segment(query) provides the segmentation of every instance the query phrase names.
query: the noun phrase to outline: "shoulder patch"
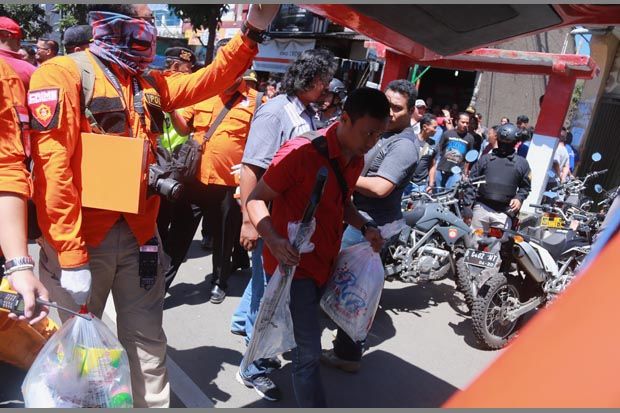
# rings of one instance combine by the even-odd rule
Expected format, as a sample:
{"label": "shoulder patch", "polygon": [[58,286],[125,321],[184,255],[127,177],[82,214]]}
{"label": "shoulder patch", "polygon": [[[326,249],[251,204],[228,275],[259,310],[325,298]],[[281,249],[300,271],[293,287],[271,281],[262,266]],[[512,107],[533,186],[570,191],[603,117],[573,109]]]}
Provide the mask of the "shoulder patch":
{"label": "shoulder patch", "polygon": [[32,128],[38,130],[43,130],[50,129],[58,125],[59,93],[59,88],[53,88],[49,89],[45,89],[28,92],[28,105],[32,118]]}
{"label": "shoulder patch", "polygon": [[146,103],[152,106],[154,106],[158,108],[161,108],[161,100],[160,96],[156,94],[146,93],[144,94],[146,102]]}

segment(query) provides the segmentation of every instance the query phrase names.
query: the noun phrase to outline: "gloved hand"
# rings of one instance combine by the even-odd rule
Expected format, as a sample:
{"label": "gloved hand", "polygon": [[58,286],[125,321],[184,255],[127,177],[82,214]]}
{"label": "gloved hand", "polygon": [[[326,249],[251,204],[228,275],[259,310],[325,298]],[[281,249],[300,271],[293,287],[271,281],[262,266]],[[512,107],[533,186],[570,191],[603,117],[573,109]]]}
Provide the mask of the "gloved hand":
{"label": "gloved hand", "polygon": [[279,10],[280,6],[279,4],[251,4],[247,17],[247,23],[256,29],[262,31],[266,30],[268,25],[272,22]]}
{"label": "gloved hand", "polygon": [[92,279],[91,272],[88,265],[82,267],[67,269],[62,269],[61,274],[61,286],[67,291],[68,291],[74,300],[78,305],[82,305],[86,304],[90,294]]}

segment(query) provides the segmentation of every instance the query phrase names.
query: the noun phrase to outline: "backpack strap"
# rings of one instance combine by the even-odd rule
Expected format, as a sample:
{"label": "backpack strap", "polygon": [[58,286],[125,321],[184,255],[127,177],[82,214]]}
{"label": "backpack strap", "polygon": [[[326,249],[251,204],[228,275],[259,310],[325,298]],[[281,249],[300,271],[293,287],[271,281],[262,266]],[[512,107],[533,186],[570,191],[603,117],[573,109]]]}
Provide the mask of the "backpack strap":
{"label": "backpack strap", "polygon": [[238,91],[236,91],[231,98],[227,101],[215,120],[210,126],[208,131],[205,133],[202,144],[202,149],[210,139],[215,132],[217,128],[223,120],[227,114],[232,108],[236,104],[237,100],[243,95]]}
{"label": "backpack strap", "polygon": [[89,108],[94,94],[95,76],[95,70],[85,51],[73,53],[68,55],[76,64],[80,71],[80,79],[81,83],[80,94],[80,105],[85,116],[90,124],[92,130],[98,133],[104,133],[103,129],[99,125]]}
{"label": "backpack strap", "polygon": [[349,188],[345,178],[336,159],[329,158],[327,138],[319,133],[318,131],[310,131],[300,135],[300,136],[310,141],[317,152],[327,159],[335,175],[341,190],[342,202],[345,204],[349,193]]}

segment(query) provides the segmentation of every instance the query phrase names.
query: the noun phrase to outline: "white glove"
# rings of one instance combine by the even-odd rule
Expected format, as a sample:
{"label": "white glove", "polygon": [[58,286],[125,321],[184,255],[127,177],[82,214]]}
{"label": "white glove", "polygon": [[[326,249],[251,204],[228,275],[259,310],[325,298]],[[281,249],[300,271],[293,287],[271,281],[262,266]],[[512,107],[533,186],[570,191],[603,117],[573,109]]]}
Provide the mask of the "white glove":
{"label": "white glove", "polygon": [[279,4],[251,4],[247,17],[247,22],[253,27],[261,31],[266,30],[268,25],[270,24],[277,14],[279,10],[280,6]]}
{"label": "white glove", "polygon": [[87,266],[77,268],[69,269],[62,269],[61,274],[61,285],[72,297],[78,305],[85,305],[90,294],[92,280],[90,268]]}

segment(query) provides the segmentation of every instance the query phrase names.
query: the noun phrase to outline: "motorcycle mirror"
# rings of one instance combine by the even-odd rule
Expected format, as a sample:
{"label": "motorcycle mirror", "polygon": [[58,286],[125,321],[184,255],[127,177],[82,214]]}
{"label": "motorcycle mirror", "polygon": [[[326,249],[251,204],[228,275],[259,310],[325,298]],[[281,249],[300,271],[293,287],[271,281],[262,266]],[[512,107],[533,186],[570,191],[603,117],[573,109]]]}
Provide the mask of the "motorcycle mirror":
{"label": "motorcycle mirror", "polygon": [[477,150],[471,149],[473,150],[468,151],[465,156],[466,161],[470,163],[476,161],[478,158],[479,153]]}
{"label": "motorcycle mirror", "polygon": [[547,191],[543,193],[544,196],[549,198],[553,199],[557,198],[558,194],[555,192],[549,191]]}
{"label": "motorcycle mirror", "polygon": [[596,184],[594,187],[595,192],[600,194],[601,193],[603,192],[603,188],[600,184]]}
{"label": "motorcycle mirror", "polygon": [[555,179],[556,175],[554,171],[549,170],[547,173],[548,177],[553,179],[554,177]]}
{"label": "motorcycle mirror", "polygon": [[591,158],[594,162],[598,162],[602,159],[602,155],[598,152],[596,152],[592,154]]}
{"label": "motorcycle mirror", "polygon": [[456,166],[455,166],[451,168],[451,172],[455,175],[457,175],[461,173],[461,171],[462,171],[460,167]]}

